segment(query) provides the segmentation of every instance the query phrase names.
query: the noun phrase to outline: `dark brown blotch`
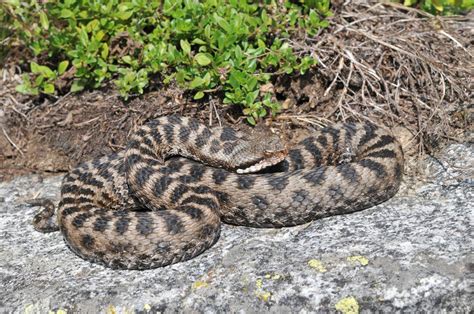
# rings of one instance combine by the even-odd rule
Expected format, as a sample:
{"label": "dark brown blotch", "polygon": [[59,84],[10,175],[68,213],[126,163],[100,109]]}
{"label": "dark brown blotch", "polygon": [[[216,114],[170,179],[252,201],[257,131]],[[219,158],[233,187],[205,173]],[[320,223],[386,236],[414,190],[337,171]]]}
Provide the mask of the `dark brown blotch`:
{"label": "dark brown blotch", "polygon": [[339,141],[340,134],[340,130],[338,128],[334,128],[334,127],[329,126],[324,128],[320,131],[324,134],[325,134],[329,135],[332,139],[333,146],[334,145],[336,145]]}
{"label": "dark brown blotch", "polygon": [[293,202],[300,203],[304,201],[307,197],[309,194],[309,192],[303,189],[299,189],[301,190],[294,191],[292,197]]}
{"label": "dark brown blotch", "polygon": [[82,214],[78,214],[72,221],[72,225],[77,228],[78,228],[82,227],[88,218],[91,217],[92,214],[90,213],[80,213]]}
{"label": "dark brown blotch", "polygon": [[169,123],[174,124],[181,124],[182,122],[182,118],[178,115],[170,115],[166,117],[168,118],[167,119]]}
{"label": "dark brown blotch", "polygon": [[291,167],[296,170],[304,168],[305,164],[304,163],[304,159],[302,155],[300,150],[296,149],[294,149],[289,151],[288,157],[291,163]]}
{"label": "dark brown blotch", "polygon": [[263,196],[256,195],[251,198],[252,203],[258,208],[262,210],[267,209],[269,205],[269,203],[264,196]]}
{"label": "dark brown blotch", "polygon": [[347,180],[352,183],[356,184],[359,180],[360,179],[358,174],[353,165],[352,165],[348,163],[343,163],[345,164],[338,165],[336,168],[339,173]]}
{"label": "dark brown blotch", "polygon": [[210,138],[212,134],[208,128],[204,128],[202,132],[197,137],[195,143],[198,148],[202,148],[204,146],[208,143]]}
{"label": "dark brown blotch", "polygon": [[211,142],[210,152],[214,154],[216,154],[220,151],[221,147],[220,143],[217,139],[213,139]]}
{"label": "dark brown blotch", "polygon": [[81,240],[82,245],[86,248],[89,249],[91,249],[92,248],[94,244],[94,240],[92,236],[88,234],[84,234]]}
{"label": "dark brown blotch", "polygon": [[105,231],[108,227],[108,223],[110,220],[110,219],[104,216],[101,216],[97,217],[94,223],[93,228],[96,231],[101,232]]}
{"label": "dark brown blotch", "polygon": [[237,178],[237,184],[239,189],[248,189],[252,188],[254,184],[256,179],[254,176],[248,175],[239,175]]}
{"label": "dark brown blotch", "polygon": [[115,228],[116,232],[122,235],[128,230],[129,225],[130,221],[130,218],[123,216],[124,217],[120,217],[115,223]]}
{"label": "dark brown blotch", "polygon": [[149,178],[153,173],[154,172],[153,169],[146,166],[144,167],[142,167],[137,170],[134,177],[136,184],[141,187],[142,186],[143,186],[148,182]]}
{"label": "dark brown blotch", "polygon": [[205,168],[202,164],[198,163],[195,163],[191,166],[190,171],[190,175],[196,180],[201,180],[205,172]]}
{"label": "dark brown blotch", "polygon": [[341,187],[336,185],[331,185],[328,190],[328,194],[334,199],[337,200],[344,198],[344,193]]}
{"label": "dark brown blotch", "polygon": [[155,195],[159,196],[163,194],[163,192],[165,192],[170,184],[172,183],[172,179],[170,177],[166,176],[162,176],[159,180],[156,181],[154,187],[153,192],[154,190]]}
{"label": "dark brown blotch", "polygon": [[320,164],[322,159],[321,152],[317,146],[314,143],[312,138],[307,138],[301,142],[306,150],[312,155],[315,164]]}
{"label": "dark brown blotch", "polygon": [[147,212],[141,212],[143,213],[139,213],[139,216],[137,221],[136,230],[141,234],[146,236],[147,235],[151,234],[154,230],[154,226],[153,219],[149,213]]}
{"label": "dark brown blotch", "polygon": [[184,184],[179,184],[179,185],[175,187],[176,188],[172,191],[171,198],[171,202],[173,203],[177,203],[182,196],[182,195],[188,191],[189,191],[189,187]]}
{"label": "dark brown blotch", "polygon": [[366,144],[377,136],[375,129],[372,125],[368,124],[364,124],[363,130],[364,128],[364,134],[361,138],[359,142],[359,145],[362,146]]}
{"label": "dark brown blotch", "polygon": [[191,129],[188,127],[184,126],[179,129],[179,140],[183,143],[187,142],[191,133]]}
{"label": "dark brown blotch", "polygon": [[275,190],[282,191],[288,186],[289,180],[288,175],[286,174],[282,175],[276,176],[270,176],[268,180],[267,181],[270,186]]}
{"label": "dark brown blotch", "polygon": [[182,206],[178,209],[181,211],[185,213],[191,217],[193,219],[201,219],[203,215],[203,213],[201,209],[195,206],[189,205],[185,205],[187,206]]}
{"label": "dark brown blotch", "polygon": [[201,124],[197,119],[191,119],[193,118],[189,119],[188,125],[191,131],[197,131],[199,128]]}
{"label": "dark brown blotch", "polygon": [[[71,207],[69,207],[62,210],[62,216],[64,216],[64,217],[78,212],[82,210],[81,209],[75,206]],[[64,203],[65,201],[64,199],[60,202]],[[59,205],[60,209],[62,207],[61,204]]]}
{"label": "dark brown blotch", "polygon": [[328,143],[327,139],[325,135],[319,135],[316,140],[317,140],[319,144],[320,143],[322,147],[326,147],[328,144]]}
{"label": "dark brown blotch", "polygon": [[73,193],[77,191],[77,186],[73,184],[63,184],[61,188],[61,192],[62,194],[69,193]]}
{"label": "dark brown blotch", "polygon": [[78,189],[77,193],[83,195],[87,195],[91,196],[95,195],[95,193],[92,189],[84,187]]}
{"label": "dark brown blotch", "polygon": [[229,127],[224,127],[220,136],[220,139],[225,142],[228,141],[234,141],[238,139],[237,134],[235,130]]}
{"label": "dark brown blotch", "polygon": [[80,196],[76,198],[76,202],[81,203],[91,203],[93,200],[91,198],[82,196]]}
{"label": "dark brown blotch", "polygon": [[325,172],[326,168],[324,167],[320,167],[310,171],[304,175],[303,174],[303,179],[309,183],[311,183],[313,185],[319,185],[326,180]]}
{"label": "dark brown blotch", "polygon": [[218,208],[219,206],[215,200],[213,198],[195,195],[191,195],[182,201],[182,204],[190,204],[192,203],[202,205],[214,210]]}
{"label": "dark brown blotch", "polygon": [[395,142],[395,138],[393,136],[387,135],[382,135],[378,141],[374,144],[367,148],[367,151],[369,151],[377,149],[393,143]]}
{"label": "dark brown blotch", "polygon": [[222,169],[216,168],[218,169],[214,169],[212,173],[212,177],[216,185],[217,184],[221,184],[226,180],[229,175],[229,172],[223,169]]}
{"label": "dark brown blotch", "polygon": [[233,155],[233,153],[236,147],[237,147],[235,142],[225,142],[223,145],[223,152],[225,155],[229,155],[229,156]]}
{"label": "dark brown blotch", "polygon": [[167,230],[171,235],[175,235],[176,234],[181,233],[184,231],[184,227],[182,222],[180,218],[176,215],[172,213],[165,211],[161,211],[163,212],[160,212],[163,219],[166,225]]}
{"label": "dark brown blotch", "polygon": [[170,144],[174,142],[174,125],[172,124],[167,124],[163,126],[163,127],[165,138],[168,144]]}
{"label": "dark brown blotch", "polygon": [[368,153],[366,156],[368,157],[383,158],[395,158],[397,157],[396,153],[392,150],[388,149],[384,149],[377,151]]}
{"label": "dark brown blotch", "polygon": [[367,168],[376,173],[376,176],[382,178],[380,177],[384,177],[387,175],[386,170],[384,165],[378,162],[374,161],[370,159],[364,159],[360,161],[359,160],[359,164],[364,167]]}

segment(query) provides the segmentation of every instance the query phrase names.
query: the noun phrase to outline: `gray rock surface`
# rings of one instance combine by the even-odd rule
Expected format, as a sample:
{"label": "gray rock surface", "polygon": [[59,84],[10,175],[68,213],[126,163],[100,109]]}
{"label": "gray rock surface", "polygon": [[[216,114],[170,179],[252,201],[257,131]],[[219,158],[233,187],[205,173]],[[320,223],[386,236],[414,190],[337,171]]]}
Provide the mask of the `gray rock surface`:
{"label": "gray rock surface", "polygon": [[297,227],[278,229],[256,229],[225,225],[218,244],[193,260],[162,268],[145,271],[115,271],[84,261],[72,253],[65,245],[59,233],[43,234],[34,231],[30,221],[37,210],[24,205],[24,201],[36,197],[46,197],[58,200],[60,177],[42,178],[38,176],[20,177],[10,182],[0,182],[0,312],[44,313],[50,310],[58,312],[124,312],[129,311],[152,312],[272,312],[276,313],[328,311],[332,312],[358,310],[362,312],[403,310],[408,312],[442,310],[453,312],[472,312],[473,226],[474,149],[471,145],[450,145],[437,160],[430,158],[424,165],[422,179],[406,179],[398,195],[384,204],[350,215],[330,217]]}

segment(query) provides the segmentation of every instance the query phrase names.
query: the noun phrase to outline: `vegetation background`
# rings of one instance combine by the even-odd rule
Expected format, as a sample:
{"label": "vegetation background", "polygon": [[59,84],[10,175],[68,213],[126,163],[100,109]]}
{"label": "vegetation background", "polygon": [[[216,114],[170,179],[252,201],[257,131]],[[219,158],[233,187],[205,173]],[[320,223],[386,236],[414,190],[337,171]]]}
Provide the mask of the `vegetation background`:
{"label": "vegetation background", "polygon": [[[121,148],[127,134],[140,123],[159,115],[177,111],[184,114],[203,115],[213,123],[214,118],[232,123],[245,119],[251,126],[263,121],[294,136],[292,127],[325,124],[332,120],[361,119],[392,126],[401,125],[406,128],[417,152],[430,152],[445,140],[461,140],[470,118],[465,105],[472,97],[468,73],[472,58],[470,51],[469,12],[474,6],[474,0],[409,0],[383,3],[371,1],[348,5],[339,1],[320,0],[292,1],[275,1],[210,0],[202,1],[88,0],[38,1],[0,0],[0,55],[4,83],[2,89],[3,140],[7,149],[0,158],[9,168],[13,165],[26,166],[19,159],[52,159],[44,150],[65,156],[59,164],[46,166],[49,170],[67,169],[68,164],[91,157],[93,147],[100,154]],[[167,107],[160,97],[173,101],[174,105]],[[41,153],[35,148],[29,155],[31,145],[43,146]],[[27,167],[46,168],[27,162]],[[99,105],[95,98],[99,94],[103,102]],[[96,134],[105,134],[100,140]]]}

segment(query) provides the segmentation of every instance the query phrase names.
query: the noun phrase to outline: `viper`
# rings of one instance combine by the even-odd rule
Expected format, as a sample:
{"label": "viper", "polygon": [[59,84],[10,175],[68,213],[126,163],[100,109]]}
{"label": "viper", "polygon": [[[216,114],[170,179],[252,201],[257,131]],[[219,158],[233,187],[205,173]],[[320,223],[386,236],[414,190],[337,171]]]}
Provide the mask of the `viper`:
{"label": "viper", "polygon": [[60,201],[56,211],[51,204],[35,216],[33,223],[36,229],[43,232],[60,230],[70,249],[84,259],[117,269],[148,269],[163,266],[193,258],[210,247],[218,240],[222,222],[235,225],[278,228],[306,223],[319,218],[358,211],[386,201],[396,193],[401,181],[404,163],[403,153],[399,142],[386,130],[367,122],[335,124],[316,131],[292,147],[286,147],[276,135],[242,133],[229,127],[210,128],[193,118],[172,115],[154,120],[140,127],[130,138],[125,150],[81,164],[69,172],[63,180]]}

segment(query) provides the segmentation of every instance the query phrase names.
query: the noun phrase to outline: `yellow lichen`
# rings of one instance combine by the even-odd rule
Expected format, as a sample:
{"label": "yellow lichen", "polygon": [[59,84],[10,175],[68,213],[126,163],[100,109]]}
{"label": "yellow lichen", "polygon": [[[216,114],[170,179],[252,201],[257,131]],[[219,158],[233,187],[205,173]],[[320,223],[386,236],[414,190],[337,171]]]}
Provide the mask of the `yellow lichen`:
{"label": "yellow lichen", "polygon": [[265,279],[278,280],[282,279],[284,277],[280,274],[273,273],[269,273],[264,276]]}
{"label": "yellow lichen", "polygon": [[151,306],[149,304],[145,304],[143,308],[144,308],[145,311],[149,312],[151,310]]}
{"label": "yellow lichen", "polygon": [[207,282],[203,281],[197,281],[192,284],[192,288],[195,290],[200,288],[204,288],[210,285]]}
{"label": "yellow lichen", "polygon": [[271,292],[265,291],[261,288],[263,288],[263,280],[262,278],[258,278],[256,281],[255,285],[256,285],[255,295],[261,300],[265,302],[267,302],[269,301],[271,296]]}
{"label": "yellow lichen", "polygon": [[363,266],[364,266],[368,265],[369,261],[366,257],[359,255],[355,255],[357,256],[351,256],[346,259],[350,262],[357,263],[358,263]]}
{"label": "yellow lichen", "polygon": [[30,305],[26,305],[25,308],[25,314],[27,314],[34,313],[35,311],[34,305],[32,304],[28,304]]}
{"label": "yellow lichen", "polygon": [[316,259],[312,259],[308,261],[308,264],[309,266],[317,271],[322,273],[327,271],[327,270],[321,261],[320,261]]}
{"label": "yellow lichen", "polygon": [[269,292],[262,291],[264,292],[260,292],[256,293],[257,297],[261,300],[265,302],[268,302],[271,296],[271,293]]}
{"label": "yellow lichen", "polygon": [[117,312],[114,306],[113,305],[109,305],[107,309],[106,308],[106,313],[109,314],[117,314]]}
{"label": "yellow lichen", "polygon": [[344,314],[358,314],[359,312],[359,306],[357,300],[353,297],[348,297],[340,300],[336,303],[335,308],[337,310],[343,313]]}
{"label": "yellow lichen", "polygon": [[56,312],[56,314],[67,314],[67,311],[62,309],[58,309]]}

